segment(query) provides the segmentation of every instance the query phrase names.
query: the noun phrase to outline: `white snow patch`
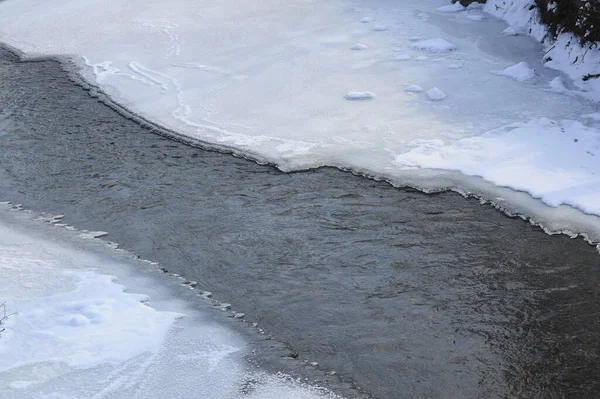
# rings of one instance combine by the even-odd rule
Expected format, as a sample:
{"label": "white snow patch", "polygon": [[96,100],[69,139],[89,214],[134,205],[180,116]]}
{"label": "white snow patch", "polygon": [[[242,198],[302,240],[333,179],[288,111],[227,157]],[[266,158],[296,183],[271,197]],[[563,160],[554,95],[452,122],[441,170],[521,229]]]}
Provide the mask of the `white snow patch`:
{"label": "white snow patch", "polygon": [[515,36],[524,35],[525,33],[524,29],[522,28],[517,27],[513,26],[509,26],[500,33],[507,36]]}
{"label": "white snow patch", "polygon": [[535,71],[529,67],[526,62],[521,62],[519,63],[501,70],[492,71],[492,73],[499,75],[504,76],[511,78],[520,82],[524,82],[531,79],[535,76]]}
{"label": "white snow patch", "polygon": [[453,44],[442,38],[435,38],[426,40],[418,41],[412,44],[412,47],[415,49],[432,53],[445,53],[450,52],[456,50],[456,45]]}
{"label": "white snow patch", "polygon": [[427,95],[430,100],[435,101],[440,101],[446,98],[447,96],[442,90],[436,87],[433,88],[427,91]]}
{"label": "white snow patch", "polygon": [[410,55],[402,54],[403,55],[399,55],[394,58],[397,61],[407,61],[411,59],[412,57]]}
{"label": "white snow patch", "polygon": [[361,23],[369,23],[373,21],[374,19],[373,17],[367,16],[369,17],[365,17],[361,19],[360,20]]}
{"label": "white snow patch", "polygon": [[405,92],[414,93],[422,92],[423,90],[424,89],[420,86],[416,85],[409,85],[405,90]]}
{"label": "white snow patch", "polygon": [[556,92],[563,93],[568,91],[568,89],[566,88],[562,79],[559,75],[549,82],[550,89]]}
{"label": "white snow patch", "polygon": [[351,101],[356,101],[371,100],[375,98],[376,97],[374,93],[370,92],[350,92],[345,95],[345,99]]}
{"label": "white snow patch", "polygon": [[600,113],[589,113],[591,114],[587,114],[581,115],[582,117],[587,119],[591,119],[595,121],[600,121]]}
{"label": "white snow patch", "polygon": [[354,50],[358,51],[368,49],[368,46],[364,44],[360,43],[357,43],[350,48],[353,50]]}
{"label": "white snow patch", "polygon": [[30,300],[7,298],[3,298],[20,310],[17,317],[15,317],[11,326],[16,332],[8,339],[0,339],[0,351],[3,361],[0,365],[0,372],[4,372],[27,363],[32,364],[60,361],[72,368],[90,368],[106,363],[117,364],[147,352],[155,353],[161,346],[167,333],[179,315],[167,312],[158,312],[152,308],[143,304],[148,297],[135,294],[124,293],[125,287],[115,283],[115,278],[91,272],[77,272],[63,271],[76,285],[76,289],[44,298],[34,298]]}
{"label": "white snow patch", "polygon": [[551,206],[556,206],[565,203],[591,214],[600,214],[600,131],[587,127],[579,122],[570,120],[556,121],[542,118],[523,123],[516,123],[487,133],[477,137],[461,139],[451,144],[446,144],[440,141],[417,142],[413,150],[397,156],[395,161],[398,166],[405,168],[434,168],[458,170],[469,175],[480,176],[497,185],[527,192]]}
{"label": "white snow patch", "polygon": [[583,80],[583,77],[600,73],[600,51],[597,47],[597,43],[590,46],[582,47],[579,43],[579,39],[568,33],[561,33],[554,41],[549,34],[547,27],[541,23],[537,8],[532,0],[488,0],[485,6],[484,11],[504,20],[510,25],[503,33],[509,35],[527,34],[541,42],[547,50],[544,54],[544,58],[550,60],[544,65],[563,72],[571,79],[573,84],[581,90],[587,93],[583,96],[596,102],[600,101],[600,81],[597,79]]}

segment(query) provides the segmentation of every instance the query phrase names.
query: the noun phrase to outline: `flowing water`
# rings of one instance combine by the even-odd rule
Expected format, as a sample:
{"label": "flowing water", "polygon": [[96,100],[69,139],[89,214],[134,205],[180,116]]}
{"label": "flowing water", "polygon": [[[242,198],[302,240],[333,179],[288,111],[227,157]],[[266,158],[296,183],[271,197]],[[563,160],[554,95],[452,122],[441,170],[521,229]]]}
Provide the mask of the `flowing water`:
{"label": "flowing water", "polygon": [[[452,193],[428,195],[329,168],[289,174],[225,154],[195,148],[162,137],[121,115],[70,80],[58,61],[50,60],[21,62],[7,50],[0,50],[0,200],[22,203],[27,209],[65,215],[65,222],[80,228],[108,231],[111,241],[199,284],[197,288],[213,292],[215,298],[246,314],[241,330],[256,322],[276,345],[254,342],[259,349],[254,360],[260,366],[304,376],[322,375],[325,383],[349,397],[360,392],[378,398],[587,398],[600,397],[600,257],[595,249],[580,239],[549,235],[521,220],[508,218],[493,208]],[[304,360],[319,363],[308,367]]]}

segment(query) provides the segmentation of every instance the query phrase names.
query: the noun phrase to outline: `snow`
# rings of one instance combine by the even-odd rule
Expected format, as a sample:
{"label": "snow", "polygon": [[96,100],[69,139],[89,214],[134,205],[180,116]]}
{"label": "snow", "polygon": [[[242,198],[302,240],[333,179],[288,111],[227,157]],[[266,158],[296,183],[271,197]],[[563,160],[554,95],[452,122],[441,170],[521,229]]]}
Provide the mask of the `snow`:
{"label": "snow", "polygon": [[357,43],[350,48],[353,50],[363,50],[368,49],[368,46],[364,44],[360,43]]}
{"label": "snow", "polygon": [[453,143],[447,143],[440,140],[417,141],[413,150],[396,157],[395,161],[400,167],[437,168],[458,170],[465,174],[479,176],[500,186],[506,186],[527,192],[551,206],[556,206],[563,203],[574,205],[591,214],[600,214],[600,206],[596,189],[600,181],[600,137],[598,130],[588,127],[577,121],[568,120],[556,121],[544,118],[522,123],[516,123],[477,137],[461,139]]}
{"label": "snow", "polygon": [[[124,287],[115,283],[113,277],[92,272],[61,271],[75,284],[75,289],[42,298],[36,297],[30,299],[6,297],[2,298],[19,311],[18,315],[11,318],[8,326],[13,330],[10,337],[2,337],[0,345],[3,361],[0,365],[0,373],[26,364],[37,364],[60,361],[72,368],[91,368],[105,363],[117,364],[149,352],[154,353],[160,346],[178,315],[170,312],[159,312],[143,303],[148,297],[141,295],[123,293]],[[11,258],[11,263],[17,263],[17,259]]]}
{"label": "snow", "polygon": [[[284,172],[331,165],[428,190],[453,189],[466,194],[483,187],[478,179],[465,175],[446,179],[446,170],[462,170],[459,163],[444,170],[432,169],[423,179],[423,169],[401,169],[394,159],[413,152],[417,140],[451,143],[481,137],[518,122],[542,129],[536,122],[543,118],[591,123],[580,115],[597,112],[596,105],[586,100],[594,98],[599,79],[582,82],[582,75],[599,71],[600,57],[597,50],[586,51],[585,62],[571,63],[583,50],[562,34],[545,65],[565,71],[565,92],[547,87],[557,74],[543,67],[544,48],[525,38],[502,35],[507,26],[491,17],[475,23],[466,16],[481,16],[476,6],[464,10],[446,0],[380,2],[376,5],[354,0],[308,0],[244,2],[224,1],[143,0],[6,0],[0,3],[0,39],[32,56],[47,54],[66,54],[78,65],[83,78],[97,85],[114,100],[136,114],[188,140],[274,164]],[[546,32],[523,0],[488,0],[482,11],[507,20],[515,32],[526,33],[541,41]],[[578,229],[562,210],[536,201],[538,208],[528,206],[528,216],[557,230]],[[539,193],[532,180],[530,188],[520,185],[502,195],[504,210],[522,209],[524,198],[518,190]],[[589,210],[588,199],[570,194],[566,178],[563,202],[556,199],[546,204],[569,204],[579,210]],[[442,102],[432,100],[437,95],[407,95],[405,88],[415,83],[426,89],[441,88],[446,96]],[[587,178],[570,167],[571,181],[589,185]],[[496,187],[490,186],[478,194],[492,201]],[[480,174],[473,163],[469,175],[483,176],[487,166],[482,161]],[[539,144],[540,157],[554,157],[550,148]],[[600,196],[600,185],[590,187],[590,196]],[[368,50],[350,51],[358,43],[368,44]],[[588,227],[579,227],[600,240],[600,226],[593,234]],[[438,8],[448,6],[459,12],[438,12]],[[545,141],[543,134],[532,136]],[[526,80],[526,85],[512,79]]]}
{"label": "snow", "polygon": [[409,85],[405,90],[406,92],[413,93],[422,92],[423,90],[424,89],[420,86],[416,85]]}
{"label": "snow", "polygon": [[352,101],[371,100],[376,97],[374,93],[370,92],[350,92],[345,95],[346,100]]}
{"label": "snow", "polygon": [[583,47],[579,44],[579,40],[570,33],[560,33],[555,41],[547,34],[548,30],[540,21],[537,9],[534,5],[533,0],[488,0],[485,6],[484,11],[506,21],[510,25],[502,33],[508,35],[517,35],[526,34],[543,43],[546,50],[542,55],[546,59],[545,66],[565,73],[579,89],[589,93],[583,97],[596,101],[600,101],[600,82],[597,78],[585,81],[581,78],[587,75],[600,73],[600,51],[597,46]]}
{"label": "snow", "polygon": [[591,113],[589,114],[585,114],[581,116],[584,118],[590,119],[596,121],[600,121],[600,113]]}
{"label": "snow", "polygon": [[495,74],[511,78],[520,82],[524,82],[531,79],[535,76],[535,71],[529,67],[526,62],[521,62],[506,68],[502,70],[493,71]]}
{"label": "snow", "polygon": [[557,77],[551,80],[549,84],[550,88],[555,91],[563,93],[568,91],[568,90],[565,86],[563,80],[560,76],[557,76]]}
{"label": "snow", "polygon": [[[113,250],[92,238],[82,238],[78,232],[41,224],[23,212],[8,212],[5,204],[0,209],[0,273],[2,280],[0,303],[5,303],[11,316],[1,325],[4,329],[0,334],[0,397],[13,399],[46,398],[190,398],[232,399],[245,397],[263,399],[287,397],[308,399],[335,398],[325,391],[300,384],[284,376],[253,372],[243,363],[242,355],[246,350],[244,341],[233,332],[211,321],[188,303],[175,298],[171,289],[149,272],[147,264],[136,264],[133,255]],[[256,382],[257,389],[249,396],[241,393],[240,388],[248,378]]]}
{"label": "snow", "polygon": [[517,27],[511,26],[509,26],[501,32],[503,35],[512,36],[516,36],[525,34],[525,32]]}
{"label": "snow", "polygon": [[418,41],[412,44],[412,47],[418,50],[425,51],[431,53],[444,53],[452,51],[456,49],[455,45],[442,38],[435,38],[426,40]]}
{"label": "snow", "polygon": [[427,95],[430,100],[435,101],[440,101],[447,97],[447,96],[443,91],[436,87],[433,88],[427,91]]}

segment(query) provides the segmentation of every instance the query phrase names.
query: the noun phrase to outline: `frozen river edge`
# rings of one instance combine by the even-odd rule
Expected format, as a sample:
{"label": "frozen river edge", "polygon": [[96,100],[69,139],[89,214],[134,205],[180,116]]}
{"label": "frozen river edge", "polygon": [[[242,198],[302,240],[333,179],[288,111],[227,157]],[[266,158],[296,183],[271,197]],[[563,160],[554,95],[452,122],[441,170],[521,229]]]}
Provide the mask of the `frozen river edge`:
{"label": "frozen river edge", "polygon": [[[427,192],[451,190],[488,201],[509,215],[523,217],[550,233],[580,234],[593,244],[600,242],[600,219],[596,214],[594,163],[590,163],[581,177],[578,164],[554,166],[552,156],[540,167],[526,162],[537,142],[527,135],[546,129],[550,139],[566,129],[568,137],[558,137],[553,146],[559,149],[579,147],[592,145],[588,153],[564,162],[593,159],[595,129],[574,121],[563,124],[560,119],[581,118],[574,112],[594,107],[573,98],[569,89],[559,94],[544,87],[545,80],[556,83],[558,79],[537,60],[536,47],[520,39],[481,34],[502,26],[474,9],[451,13],[439,13],[433,0],[419,10],[401,3],[388,10],[332,5],[305,14],[317,18],[306,27],[301,17],[291,17],[291,26],[308,28],[308,33],[296,32],[257,32],[256,55],[246,54],[250,60],[261,60],[260,66],[247,76],[209,64],[182,61],[198,52],[186,53],[186,35],[196,38],[196,21],[174,11],[171,23],[153,19],[160,5],[153,5],[152,10],[132,10],[146,16],[130,21],[119,13],[118,28],[137,33],[151,33],[168,40],[169,50],[163,53],[162,40],[150,54],[121,52],[122,38],[117,31],[111,39],[115,49],[98,42],[70,42],[63,48],[63,40],[47,41],[43,23],[38,33],[21,29],[30,16],[15,3],[2,4],[15,15],[7,24],[2,36],[21,47],[46,54],[78,53],[66,62],[74,75],[81,73],[88,82],[97,81],[118,104],[112,106],[176,140],[232,153],[262,163],[271,163],[284,171],[305,170],[328,165],[392,183],[395,187],[411,187]],[[356,101],[349,105],[339,96],[321,91],[327,85],[299,86],[320,92],[333,108],[325,113],[336,115],[347,122],[323,120],[319,113],[299,114],[298,118],[311,124],[306,128],[294,121],[263,118],[273,125],[252,127],[221,111],[224,123],[198,121],[203,112],[214,115],[215,98],[206,103],[203,96],[186,96],[206,86],[209,93],[223,91],[217,83],[224,79],[235,94],[244,79],[253,90],[241,92],[248,97],[236,97],[232,100],[260,97],[255,106],[269,114],[285,115],[277,106],[277,97],[260,96],[259,86],[280,95],[280,83],[290,81],[286,75],[275,74],[277,81],[264,78],[272,75],[269,65],[284,66],[289,50],[300,66],[307,61],[340,58],[350,79],[381,86],[397,80],[453,88],[435,99],[423,102],[417,93],[396,90],[385,95],[369,96],[372,101]],[[522,54],[527,51],[534,55],[519,64],[528,71],[528,83],[504,81],[514,77],[510,68],[498,67],[516,56],[505,48],[515,45]],[[235,54],[204,40],[209,62],[218,62],[210,54]],[[266,24],[281,24],[281,15],[260,8]],[[469,86],[462,70],[477,77],[482,86],[483,94]],[[227,58],[224,65],[243,70],[248,64]],[[365,39],[358,52],[345,45],[356,38]],[[307,97],[293,85],[300,102],[292,102],[300,111]],[[275,40],[282,53],[272,54],[266,40]],[[499,156],[486,159],[490,149],[508,147]],[[491,103],[487,109],[472,100],[482,95]],[[56,34],[69,36],[71,25],[59,26]],[[41,10],[39,18],[51,26],[56,22]],[[557,112],[556,103],[572,103],[562,114]],[[441,38],[425,40],[424,33],[449,38],[458,45]],[[65,10],[80,10],[80,4],[63,4]],[[323,144],[316,130],[327,127]],[[331,70],[311,72],[326,79]],[[543,119],[544,112],[557,118],[557,122]],[[591,214],[575,209],[560,203],[572,203]],[[502,54],[488,51],[495,46],[505,50]],[[407,52],[390,59],[390,53],[402,50]],[[463,38],[477,37],[475,47]],[[524,143],[514,141],[522,135],[529,137]],[[499,187],[489,181],[523,190]],[[175,93],[178,106],[170,109]],[[303,0],[289,7],[311,4]],[[469,176],[445,169],[464,170]],[[392,16],[401,17],[401,23],[394,23]],[[180,85],[179,77],[193,86]],[[459,111],[475,106],[473,113]],[[515,151],[518,160],[516,168],[512,159]],[[513,101],[513,106],[493,108]],[[96,86],[90,89],[105,97]],[[225,107],[245,114],[244,109]],[[518,176],[532,175],[520,182]],[[391,133],[384,131],[389,121]],[[236,127],[230,131],[222,126]],[[336,87],[343,82],[335,79]],[[461,164],[460,156],[468,159]]]}
{"label": "frozen river edge", "polygon": [[[447,192],[455,192],[466,198],[476,198],[482,203],[487,203],[511,218],[519,218],[527,221],[534,226],[538,226],[548,234],[564,234],[573,238],[580,236],[600,251],[600,216],[587,214],[576,208],[566,205],[551,207],[532,197],[529,193],[517,191],[511,188],[498,186],[480,177],[470,176],[457,171],[437,169],[420,169],[387,175],[371,170],[352,169],[344,165],[324,165],[315,168],[292,170],[296,172],[318,169],[324,167],[331,167],[377,181],[384,181],[397,188],[409,188],[428,194]],[[254,162],[260,165],[269,165],[285,172],[290,172],[258,154],[246,149],[241,151],[234,147],[200,140],[167,128],[133,112],[123,105],[116,102],[98,86],[85,79],[80,73],[81,64],[66,56],[52,56],[32,57],[7,44],[0,44],[6,49],[23,61],[35,61],[54,60],[59,62],[71,80],[88,92],[93,97],[125,117],[161,136],[208,151],[216,151]]]}

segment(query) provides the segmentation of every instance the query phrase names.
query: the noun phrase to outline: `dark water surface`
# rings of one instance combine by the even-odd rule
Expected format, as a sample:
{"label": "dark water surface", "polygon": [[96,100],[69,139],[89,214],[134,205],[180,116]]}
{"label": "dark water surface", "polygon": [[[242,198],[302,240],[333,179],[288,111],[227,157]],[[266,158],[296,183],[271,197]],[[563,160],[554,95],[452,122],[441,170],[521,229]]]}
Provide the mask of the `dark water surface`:
{"label": "dark water surface", "polygon": [[[562,236],[551,237],[521,220],[510,219],[490,207],[451,193],[429,195],[393,187],[333,169],[288,174],[232,156],[197,149],[160,137],[115,112],[72,83],[56,61],[19,62],[5,50],[0,50],[0,199],[18,202],[35,211],[64,213],[66,222],[80,228],[110,231],[109,239],[190,279],[246,315],[247,323],[257,322],[269,334],[298,354],[298,360],[289,360],[291,370],[305,359],[319,363],[318,372],[335,370],[342,381],[351,381],[376,398],[600,398],[600,255],[587,243]],[[260,359],[263,367],[282,367],[266,356]]]}

